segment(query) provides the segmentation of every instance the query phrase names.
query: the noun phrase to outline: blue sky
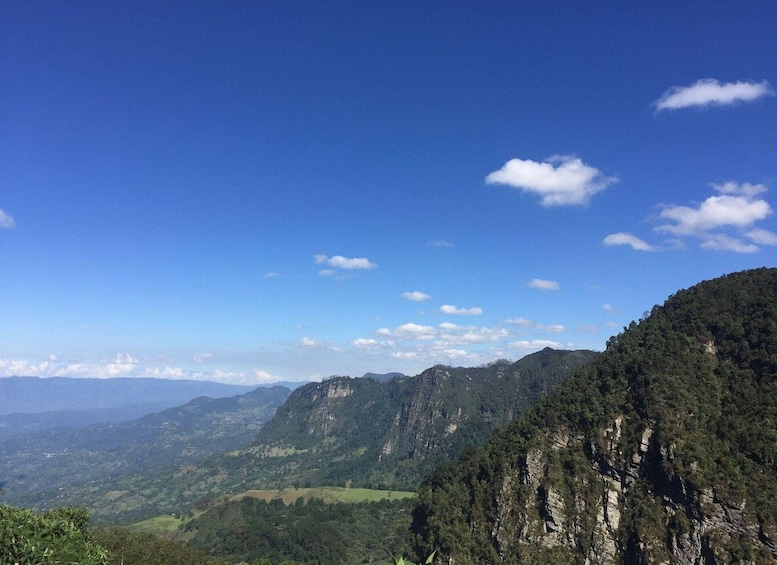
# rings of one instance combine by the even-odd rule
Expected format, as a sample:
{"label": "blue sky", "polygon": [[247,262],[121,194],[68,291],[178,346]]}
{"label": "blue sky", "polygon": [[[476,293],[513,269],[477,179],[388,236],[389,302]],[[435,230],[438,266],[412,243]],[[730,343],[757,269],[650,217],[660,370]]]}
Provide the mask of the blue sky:
{"label": "blue sky", "polygon": [[0,376],[152,376],[254,383],[394,371],[415,374],[436,363],[471,366],[502,358],[516,359],[544,347],[603,349],[610,336],[681,288],[733,271],[777,263],[777,75],[777,5],[770,0],[747,2],[401,2],[1,2],[0,41]]}

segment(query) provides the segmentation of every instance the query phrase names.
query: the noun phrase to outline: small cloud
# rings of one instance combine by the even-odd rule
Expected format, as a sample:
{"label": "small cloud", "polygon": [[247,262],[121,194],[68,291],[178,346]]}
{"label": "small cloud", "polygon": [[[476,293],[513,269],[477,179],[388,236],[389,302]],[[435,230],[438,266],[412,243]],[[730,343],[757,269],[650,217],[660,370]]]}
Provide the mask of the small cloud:
{"label": "small cloud", "polygon": [[722,230],[736,230],[756,243],[770,245],[772,232],[756,228],[749,229],[756,223],[768,217],[773,211],[768,202],[755,197],[767,190],[764,185],[729,183],[711,185],[720,194],[709,197],[696,207],[676,205],[665,206],[658,216],[670,222],[656,227],[655,231],[680,237],[691,236],[702,240],[701,247],[707,249],[732,251],[742,253],[751,253],[759,250],[756,244],[747,243]]}
{"label": "small cloud", "polygon": [[446,322],[438,325],[441,332],[440,339],[436,342],[436,346],[444,348],[453,345],[468,345],[492,342],[496,342],[505,338],[510,334],[503,328],[494,328],[471,326],[463,326]]}
{"label": "small cloud", "polygon": [[183,369],[175,367],[170,367],[168,366],[161,369],[157,368],[152,368],[146,369],[143,373],[144,376],[155,378],[170,379],[183,379],[190,378],[190,374],[186,373]]}
{"label": "small cloud", "polygon": [[685,206],[673,205],[665,207],[661,212],[660,217],[675,223],[658,226],[657,231],[669,233],[676,235],[693,235],[724,227],[735,227],[742,228],[764,219],[772,213],[771,206],[764,200],[754,200],[751,193],[743,191],[738,194],[730,192],[726,192],[719,196],[711,196],[695,208]]}
{"label": "small cloud", "polygon": [[208,379],[231,384],[254,384],[252,379],[246,376],[244,372],[240,371],[225,371],[217,368]]}
{"label": "small cloud", "polygon": [[647,251],[655,251],[656,248],[637,237],[627,232],[619,232],[617,233],[609,235],[604,238],[603,243],[608,246],[623,245],[630,245],[634,250]]}
{"label": "small cloud", "polygon": [[711,185],[714,190],[722,194],[739,194],[751,197],[767,192],[768,188],[764,184],[738,183],[729,181],[724,183],[712,183]]}
{"label": "small cloud", "polygon": [[777,245],[777,235],[773,232],[759,228],[755,228],[744,235],[759,245],[764,245],[773,246]]}
{"label": "small cloud", "polygon": [[427,245],[431,247],[435,247],[450,248],[454,245],[446,240],[434,240],[428,242]]}
{"label": "small cloud", "polygon": [[16,223],[13,217],[9,214],[0,209],[0,228],[11,229],[15,227]]}
{"label": "small cloud", "polygon": [[739,253],[756,253],[759,249],[757,245],[746,243],[739,239],[723,234],[706,234],[703,241],[700,245],[701,248],[719,251],[731,251]]}
{"label": "small cloud", "polygon": [[604,310],[609,313],[618,313],[619,311],[611,305],[609,304],[604,304],[603,307]]}
{"label": "small cloud", "polygon": [[351,341],[352,346],[358,349],[367,350],[373,350],[388,347],[393,347],[394,342],[389,340],[385,341],[381,341],[370,338],[358,338]]}
{"label": "small cloud", "polygon": [[331,257],[321,254],[314,255],[314,260],[316,264],[325,264],[335,268],[349,270],[362,270],[373,269],[377,267],[377,265],[366,258],[348,258],[338,255]]}
{"label": "small cloud", "polygon": [[522,328],[555,333],[562,333],[566,331],[566,327],[561,324],[554,324],[546,325],[538,323],[532,320],[525,319],[520,317],[505,320],[507,323],[518,326]]}
{"label": "small cloud", "polygon": [[254,372],[256,376],[258,382],[263,383],[268,383],[277,382],[281,380],[279,377],[268,372],[259,369],[255,369]]}
{"label": "small cloud", "polygon": [[557,281],[539,279],[535,278],[530,281],[527,286],[538,289],[543,290],[559,290],[560,287]]}
{"label": "small cloud", "polygon": [[319,340],[315,340],[305,336],[296,341],[296,345],[301,348],[314,350],[319,349],[324,349],[328,347],[328,342],[323,341]]}
{"label": "small cloud", "polygon": [[533,328],[537,326],[536,322],[523,318],[519,317],[519,318],[506,319],[507,323],[513,324],[522,327],[529,328]]}
{"label": "small cloud", "polygon": [[418,291],[411,292],[404,292],[400,297],[413,301],[418,302],[422,302],[431,299],[431,296],[425,293]]}
{"label": "small cloud", "polygon": [[397,327],[393,330],[386,328],[381,328],[376,331],[376,335],[384,337],[391,337],[404,340],[431,340],[436,336],[437,330],[431,326],[425,326],[412,323],[408,323]]}
{"label": "small cloud", "polygon": [[752,101],[765,96],[776,94],[767,80],[759,83],[750,82],[722,83],[714,79],[702,79],[689,86],[683,87],[675,86],[666,91],[661,98],[654,102],[657,111],[679,109],[691,107],[722,106],[732,105],[736,103]]}
{"label": "small cloud", "polygon": [[444,314],[454,315],[471,316],[481,315],[483,311],[480,307],[464,308],[458,308],[455,306],[446,304],[440,307],[439,311]]}
{"label": "small cloud", "polygon": [[556,349],[564,347],[560,342],[549,340],[536,340],[522,340],[510,343],[508,347],[512,349],[520,349],[537,350],[547,347]]}
{"label": "small cloud", "polygon": [[264,279],[269,279],[276,278],[281,276],[280,273],[274,272],[267,272],[261,277]]}
{"label": "small cloud", "polygon": [[205,353],[198,354],[193,356],[193,360],[198,363],[201,363],[208,360],[213,358],[213,354],[207,352]]}
{"label": "small cloud", "polygon": [[606,177],[597,169],[584,164],[580,159],[570,156],[553,156],[546,162],[536,162],[531,160],[511,159],[500,170],[490,173],[485,179],[487,184],[499,184],[506,185],[541,196],[541,204],[545,206],[568,205],[585,205],[590,201],[591,197],[617,181],[616,177]]}

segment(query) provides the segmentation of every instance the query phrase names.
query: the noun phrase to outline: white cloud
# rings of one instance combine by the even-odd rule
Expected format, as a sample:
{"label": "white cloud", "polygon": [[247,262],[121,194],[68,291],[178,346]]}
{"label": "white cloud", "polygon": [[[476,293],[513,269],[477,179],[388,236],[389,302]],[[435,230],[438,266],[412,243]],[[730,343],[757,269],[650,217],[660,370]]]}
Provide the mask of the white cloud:
{"label": "white cloud", "polygon": [[264,279],[269,279],[276,278],[281,276],[280,273],[274,272],[267,272],[261,277]]}
{"label": "white cloud", "polygon": [[509,333],[503,328],[494,328],[471,326],[463,326],[446,322],[438,325],[440,332],[439,339],[435,345],[439,347],[447,347],[451,345],[459,345],[476,344],[501,341],[500,340],[509,336]]}
{"label": "white cloud", "polygon": [[156,368],[151,368],[144,370],[142,374],[148,377],[168,379],[187,379],[191,378],[191,375],[180,368],[176,368],[167,366],[162,369]]}
{"label": "white cloud", "polygon": [[556,341],[535,339],[530,341],[526,340],[521,340],[508,344],[508,347],[512,349],[519,349],[538,350],[547,347],[556,349],[564,347],[561,343]]}
{"label": "white cloud", "polygon": [[208,360],[213,358],[213,354],[205,352],[207,353],[204,353],[198,354],[193,356],[193,360],[197,362],[197,363],[201,363]]}
{"label": "white cloud", "polygon": [[660,217],[675,223],[665,224],[657,228],[658,231],[679,235],[693,235],[728,226],[742,228],[747,227],[758,221],[762,220],[772,213],[771,207],[765,200],[754,200],[746,196],[721,195],[709,197],[696,208],[685,206],[670,206],[661,211]]}
{"label": "white cloud", "polygon": [[314,260],[316,264],[325,264],[335,268],[350,270],[360,270],[373,269],[377,267],[377,264],[373,263],[366,258],[348,258],[338,255],[331,257],[321,254],[314,255]]}
{"label": "white cloud", "polygon": [[758,246],[746,243],[739,239],[723,234],[705,234],[702,243],[699,245],[703,248],[720,251],[733,251],[739,253],[753,253],[759,250]]}
{"label": "white cloud", "polygon": [[269,383],[276,382],[282,380],[281,378],[268,372],[258,369],[253,369],[256,376],[257,381],[261,383]]}
{"label": "white cloud", "polygon": [[425,293],[418,291],[411,292],[404,292],[401,297],[409,300],[417,302],[422,302],[431,299],[431,296]]}
{"label": "white cloud", "polygon": [[619,232],[617,233],[611,234],[605,237],[603,241],[604,245],[610,246],[619,245],[630,245],[633,249],[643,251],[654,251],[656,248],[637,237],[627,232]]}
{"label": "white cloud", "polygon": [[13,217],[9,214],[0,209],[0,228],[10,229],[15,227],[16,223]]}
{"label": "white cloud", "polygon": [[50,362],[33,363],[23,360],[13,360],[0,358],[0,376],[4,377],[17,376],[44,376],[48,374],[50,366]]}
{"label": "white cloud", "polygon": [[683,87],[674,86],[665,92],[660,99],[654,102],[657,111],[678,109],[696,106],[703,107],[711,105],[724,106],[742,102],[752,101],[762,97],[776,94],[767,80],[759,83],[750,82],[722,83],[714,79],[702,79],[689,86]]}
{"label": "white cloud", "polygon": [[44,362],[37,363],[24,360],[9,360],[0,358],[0,377],[15,376],[59,377],[78,378],[96,378],[107,379],[121,377],[147,377],[165,379],[183,379],[217,381],[234,384],[252,384],[280,379],[273,375],[255,370],[256,378],[241,371],[218,369],[212,372],[191,371],[184,368],[167,365],[151,366],[127,353],[119,353],[109,360],[79,362],[67,362],[56,357]]}
{"label": "white cloud", "polygon": [[315,340],[306,336],[301,338],[296,341],[296,345],[305,349],[324,349],[329,346],[329,342],[319,340]]}
{"label": "white cloud", "polygon": [[777,235],[773,232],[759,228],[755,228],[744,235],[758,244],[772,246],[777,245]]}
{"label": "white cloud", "polygon": [[558,282],[550,280],[539,279],[535,278],[530,281],[527,286],[538,289],[543,290],[559,290],[560,288]]}
{"label": "white cloud", "polygon": [[580,159],[570,156],[553,156],[546,162],[538,162],[530,160],[511,159],[499,170],[491,173],[485,178],[487,184],[503,184],[539,195],[543,206],[567,205],[583,205],[588,203],[592,196],[618,180],[614,177],[606,177],[597,169],[584,164]]}
{"label": "white cloud", "polygon": [[431,340],[436,336],[437,330],[431,326],[425,326],[412,323],[407,323],[397,327],[393,330],[386,328],[381,328],[376,331],[376,335],[387,337],[392,337],[403,340]]}
{"label": "white cloud", "polygon": [[507,323],[513,324],[521,327],[532,328],[537,326],[536,322],[521,317],[517,318],[507,319]]}
{"label": "white cloud", "polygon": [[609,313],[618,313],[618,310],[611,305],[609,304],[604,304],[603,307],[604,310]]}
{"label": "white cloud", "polygon": [[95,368],[95,377],[105,378],[131,374],[138,367],[139,360],[126,353],[118,353],[112,362],[103,363]]}
{"label": "white cloud", "polygon": [[554,333],[562,333],[566,331],[565,325],[557,324],[546,325],[538,323],[534,321],[518,317],[520,318],[507,319],[506,322],[523,328]]}
{"label": "white cloud", "polygon": [[373,350],[393,347],[395,345],[393,341],[389,340],[382,341],[369,338],[358,338],[351,341],[351,345],[357,349],[366,350]]}
{"label": "white cloud", "polygon": [[474,316],[482,314],[482,309],[478,307],[466,308],[458,308],[453,305],[445,304],[440,307],[439,310],[441,313],[451,315]]}
{"label": "white cloud", "polygon": [[212,375],[212,379],[221,382],[231,384],[254,384],[254,379],[246,376],[244,372],[240,371],[225,371],[217,368]]}
{"label": "white cloud", "polygon": [[756,244],[745,242],[721,230],[737,230],[756,243],[768,245],[772,244],[774,234],[766,230],[756,228],[750,229],[754,224],[767,218],[773,211],[769,203],[755,197],[766,191],[765,185],[740,184],[730,182],[722,184],[712,184],[713,188],[719,195],[709,197],[696,207],[673,205],[667,206],[660,212],[659,217],[670,222],[656,227],[656,231],[677,236],[692,236],[702,240],[701,248],[732,251],[742,253],[751,253],[759,250]]}
{"label": "white cloud", "polygon": [[724,183],[712,183],[711,186],[718,192],[724,194],[740,194],[751,197],[767,192],[768,188],[764,184],[738,183],[729,181]]}

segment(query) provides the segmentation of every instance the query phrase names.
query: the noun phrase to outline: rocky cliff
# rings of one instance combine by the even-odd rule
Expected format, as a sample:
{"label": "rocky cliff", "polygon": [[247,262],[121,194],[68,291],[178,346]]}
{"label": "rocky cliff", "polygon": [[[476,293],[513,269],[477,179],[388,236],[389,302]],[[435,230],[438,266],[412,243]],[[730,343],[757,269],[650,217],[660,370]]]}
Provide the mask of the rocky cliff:
{"label": "rocky cliff", "polygon": [[438,469],[422,486],[408,542],[409,551],[419,557],[436,548],[443,563],[569,563],[592,564],[627,563],[775,563],[777,555],[777,269],[760,269],[709,281],[677,294],[608,344],[607,350],[477,452],[468,454],[458,464]]}
{"label": "rocky cliff", "polygon": [[559,384],[577,367],[593,358],[596,353],[588,351],[556,351],[547,349],[514,362],[502,361],[475,368],[433,367],[414,377],[398,376],[386,382],[362,378],[332,377],[320,383],[311,383],[296,390],[262,430],[250,450],[253,455],[252,466],[262,469],[262,476],[253,478],[264,484],[282,486],[290,484],[355,484],[388,488],[416,488],[423,474],[440,462],[447,461],[467,447],[484,442],[495,428],[506,424]]}

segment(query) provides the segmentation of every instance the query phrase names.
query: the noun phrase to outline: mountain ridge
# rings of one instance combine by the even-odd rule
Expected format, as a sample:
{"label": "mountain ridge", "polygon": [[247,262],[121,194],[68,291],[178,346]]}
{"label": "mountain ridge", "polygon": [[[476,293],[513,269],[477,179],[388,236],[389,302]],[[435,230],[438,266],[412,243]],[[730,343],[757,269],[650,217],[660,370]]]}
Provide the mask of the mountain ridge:
{"label": "mountain ridge", "polygon": [[439,558],[448,564],[551,563],[671,563],[706,564],[736,562],[771,563],[777,559],[777,283],[777,269],[756,269],[707,281],[677,293],[608,343],[607,350],[480,448],[467,453],[459,462],[438,469],[422,484],[407,547],[417,559],[436,548]]}
{"label": "mountain ridge", "polygon": [[280,488],[296,486],[360,486],[414,491],[425,472],[467,447],[486,440],[494,427],[504,424],[566,378],[574,368],[598,355],[593,351],[542,351],[512,363],[503,362],[475,368],[434,367],[415,377],[398,377],[382,383],[370,378],[333,377],[295,389],[249,445],[210,456],[201,463],[194,463],[149,476],[129,476],[71,492],[68,501],[86,505],[96,520],[131,521],[180,510],[200,499],[258,488]]}

